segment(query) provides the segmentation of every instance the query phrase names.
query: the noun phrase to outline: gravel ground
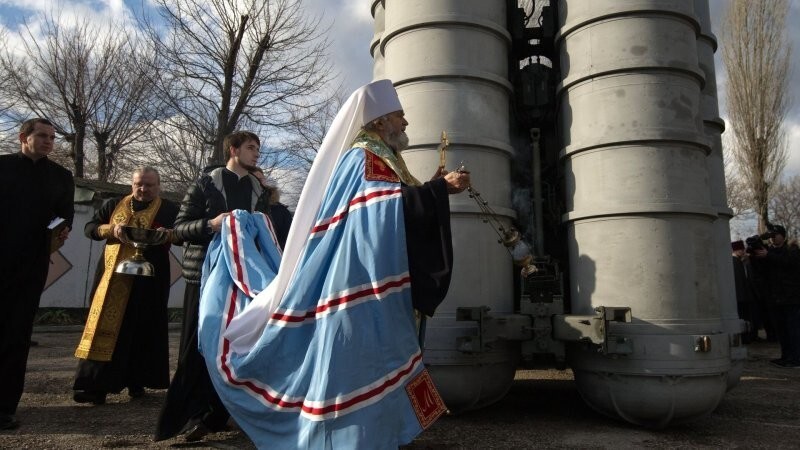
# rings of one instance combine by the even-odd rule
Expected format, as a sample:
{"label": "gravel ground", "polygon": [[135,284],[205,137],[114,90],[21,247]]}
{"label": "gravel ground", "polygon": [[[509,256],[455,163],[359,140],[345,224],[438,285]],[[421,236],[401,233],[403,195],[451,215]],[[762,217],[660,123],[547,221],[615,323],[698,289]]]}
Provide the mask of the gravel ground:
{"label": "gravel ground", "polygon": [[[639,428],[598,415],[582,402],[569,371],[519,371],[509,394],[504,400],[482,410],[441,419],[409,445],[407,449],[606,448],[800,448],[800,369],[779,369],[768,364],[769,359],[779,356],[776,344],[760,343],[751,346],[740,385],[728,393],[716,411],[704,418],[658,431]],[[17,430],[0,432],[0,448],[64,449],[129,448],[253,448],[248,438],[238,431],[210,435],[200,443],[187,443],[179,438],[153,444],[151,437],[165,391],[148,391],[145,397],[131,400],[126,394],[110,395],[105,406],[76,405],[71,399],[71,384],[76,362],[72,354],[81,334],[75,330],[57,332],[38,329],[33,335],[40,345],[31,349],[25,391],[17,414],[22,426]],[[172,330],[170,338],[173,367],[180,333]]]}

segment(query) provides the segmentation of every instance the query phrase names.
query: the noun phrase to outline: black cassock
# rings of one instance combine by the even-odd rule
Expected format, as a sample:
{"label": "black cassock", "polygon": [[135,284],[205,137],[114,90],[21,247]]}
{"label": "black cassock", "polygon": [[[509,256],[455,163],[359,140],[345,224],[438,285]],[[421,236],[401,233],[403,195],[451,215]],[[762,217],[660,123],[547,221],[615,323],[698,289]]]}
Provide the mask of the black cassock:
{"label": "black cassock", "polygon": [[453,256],[450,222],[449,198],[444,178],[439,178],[417,187],[403,185],[402,189],[409,270],[411,279],[412,299],[414,308],[429,316],[433,315],[435,310],[445,297],[450,285]]}

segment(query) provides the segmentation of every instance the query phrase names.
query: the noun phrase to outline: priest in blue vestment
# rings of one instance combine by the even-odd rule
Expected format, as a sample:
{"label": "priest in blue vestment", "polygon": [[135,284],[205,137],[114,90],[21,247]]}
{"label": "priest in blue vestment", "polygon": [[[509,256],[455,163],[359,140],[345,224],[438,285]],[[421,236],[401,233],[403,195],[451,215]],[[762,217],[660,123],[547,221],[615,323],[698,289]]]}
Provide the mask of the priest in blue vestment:
{"label": "priest in blue vestment", "polygon": [[357,89],[338,113],[318,153],[300,197],[285,249],[279,248],[267,216],[242,212],[232,213],[210,247],[203,270],[199,340],[214,386],[234,419],[259,448],[284,449],[396,448],[409,442],[447,410],[422,363],[415,310],[431,316],[449,288],[452,259],[448,195],[461,192],[469,186],[469,173],[438,170],[431,181],[421,183],[409,173],[400,152],[407,146],[406,121],[396,92],[390,80],[380,80]]}

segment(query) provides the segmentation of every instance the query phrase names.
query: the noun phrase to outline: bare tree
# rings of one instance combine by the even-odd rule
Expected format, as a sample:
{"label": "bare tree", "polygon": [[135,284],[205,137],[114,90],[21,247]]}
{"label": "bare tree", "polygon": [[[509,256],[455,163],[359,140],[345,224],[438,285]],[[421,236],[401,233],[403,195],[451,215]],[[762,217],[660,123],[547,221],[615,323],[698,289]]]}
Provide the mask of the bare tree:
{"label": "bare tree", "polygon": [[770,201],[771,222],[782,225],[787,229],[788,236],[796,238],[800,235],[800,175],[796,175],[780,183]]}
{"label": "bare tree", "polygon": [[[0,139],[0,146],[5,147],[10,140],[10,136],[16,134],[14,129],[18,127],[18,124],[12,121],[6,113],[16,105],[12,96],[7,95],[11,87],[8,77],[4,76],[0,67],[0,135],[4,139]],[[9,48],[8,36],[6,29],[0,28],[0,48]]]}
{"label": "bare tree", "polygon": [[290,129],[290,139],[285,142],[286,147],[291,149],[292,163],[298,168],[307,172],[313,162],[325,136],[335,117],[345,100],[340,87],[331,97],[329,101],[325,103],[319,108],[312,109],[310,114],[306,111],[302,111],[292,122]]}
{"label": "bare tree", "polygon": [[732,153],[732,149],[734,145],[733,139],[730,133],[725,133],[722,138],[723,159],[726,187],[726,197],[729,207],[732,209],[734,217],[742,217],[746,215],[753,214],[753,207],[752,194],[751,190],[747,188],[747,182],[738,172]]}
{"label": "bare tree", "polygon": [[[13,86],[11,90],[14,99],[38,116],[48,118],[55,126],[56,132],[71,143],[76,176],[84,177],[84,142],[86,134],[88,112],[95,102],[98,85],[94,83],[93,68],[89,65],[92,58],[92,43],[97,34],[86,21],[75,27],[67,28],[60,25],[54,16],[43,16],[41,37],[37,35],[27,22],[24,26],[24,57],[18,58],[7,48],[2,57],[4,76],[8,77]],[[101,67],[96,71],[105,76],[106,68]],[[18,120],[22,120],[29,112],[24,110]]]}
{"label": "bare tree", "polygon": [[311,18],[304,12],[300,0],[154,0],[165,28],[143,17],[143,25],[156,45],[162,78],[161,95],[167,100],[172,111],[195,137],[210,148],[210,163],[222,163],[222,141],[225,135],[239,128],[249,128],[263,135],[290,129],[293,124],[304,117],[299,106],[303,105],[310,114],[326,101],[317,94],[332,76],[325,59],[324,28],[320,27],[320,19]]}
{"label": "bare tree", "polygon": [[198,141],[193,133],[189,132],[185,123],[181,123],[181,117],[160,121],[152,127],[138,140],[130,145],[126,153],[126,158],[118,162],[118,171],[129,172],[137,166],[148,165],[158,168],[163,188],[175,192],[182,192],[198,177],[208,157],[208,147],[204,146],[202,141]]}
{"label": "bare tree", "polygon": [[113,179],[115,166],[121,156],[123,149],[135,142],[140,142],[149,135],[149,131],[157,119],[162,118],[165,111],[164,103],[159,97],[155,89],[158,74],[153,63],[156,53],[142,41],[128,39],[118,50],[117,66],[106,82],[109,88],[103,91],[95,109],[88,120],[95,146],[98,179],[104,181]]}
{"label": "bare tree", "polygon": [[759,219],[759,230],[763,231],[769,219],[769,202],[788,157],[783,123],[790,103],[788,91],[791,51],[786,32],[786,18],[788,14],[788,0],[782,0],[731,0],[726,14],[723,27],[722,54],[728,76],[727,85],[727,108],[732,139],[731,153],[747,193],[746,197]]}
{"label": "bare tree", "polygon": [[24,49],[24,57],[18,57],[7,47],[0,55],[4,76],[8,77],[11,86],[6,94],[28,110],[19,112],[18,122],[31,113],[54,122],[57,133],[71,143],[71,154],[74,164],[74,175],[84,177],[84,142],[86,138],[89,117],[94,111],[103,91],[109,87],[107,81],[116,63],[116,54],[118,33],[111,24],[105,34],[87,20],[74,26],[62,26],[54,15],[42,15],[40,37],[27,22],[21,35]]}
{"label": "bare tree", "polygon": [[752,206],[751,192],[748,188],[745,180],[742,176],[730,175],[726,181],[726,193],[729,207],[732,209],[734,217],[738,217],[753,212]]}

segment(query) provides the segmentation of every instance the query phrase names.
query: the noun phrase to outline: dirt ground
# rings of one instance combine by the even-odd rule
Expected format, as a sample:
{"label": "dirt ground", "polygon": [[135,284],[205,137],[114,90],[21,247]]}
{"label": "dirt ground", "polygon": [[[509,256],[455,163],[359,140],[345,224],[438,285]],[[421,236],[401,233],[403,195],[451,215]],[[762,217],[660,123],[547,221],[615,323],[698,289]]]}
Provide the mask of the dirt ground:
{"label": "dirt ground", "polygon": [[[716,411],[704,418],[658,431],[639,428],[598,415],[582,402],[569,371],[520,371],[506,399],[482,410],[443,418],[422,434],[407,449],[606,448],[800,448],[800,370],[774,368],[767,361],[778,356],[777,344],[760,343],[751,346],[740,385],[728,393]],[[110,395],[105,405],[97,406],[75,404],[71,398],[71,382],[76,363],[72,353],[80,337],[79,331],[58,332],[39,329],[33,334],[39,345],[31,349],[25,391],[17,415],[21,425],[19,429],[0,433],[0,448],[64,449],[129,448],[254,448],[244,433],[234,431],[210,435],[202,442],[190,444],[179,438],[156,443],[150,440],[165,391],[150,391],[142,398],[131,400],[126,394]],[[170,335],[173,366],[180,333],[173,330]]]}

